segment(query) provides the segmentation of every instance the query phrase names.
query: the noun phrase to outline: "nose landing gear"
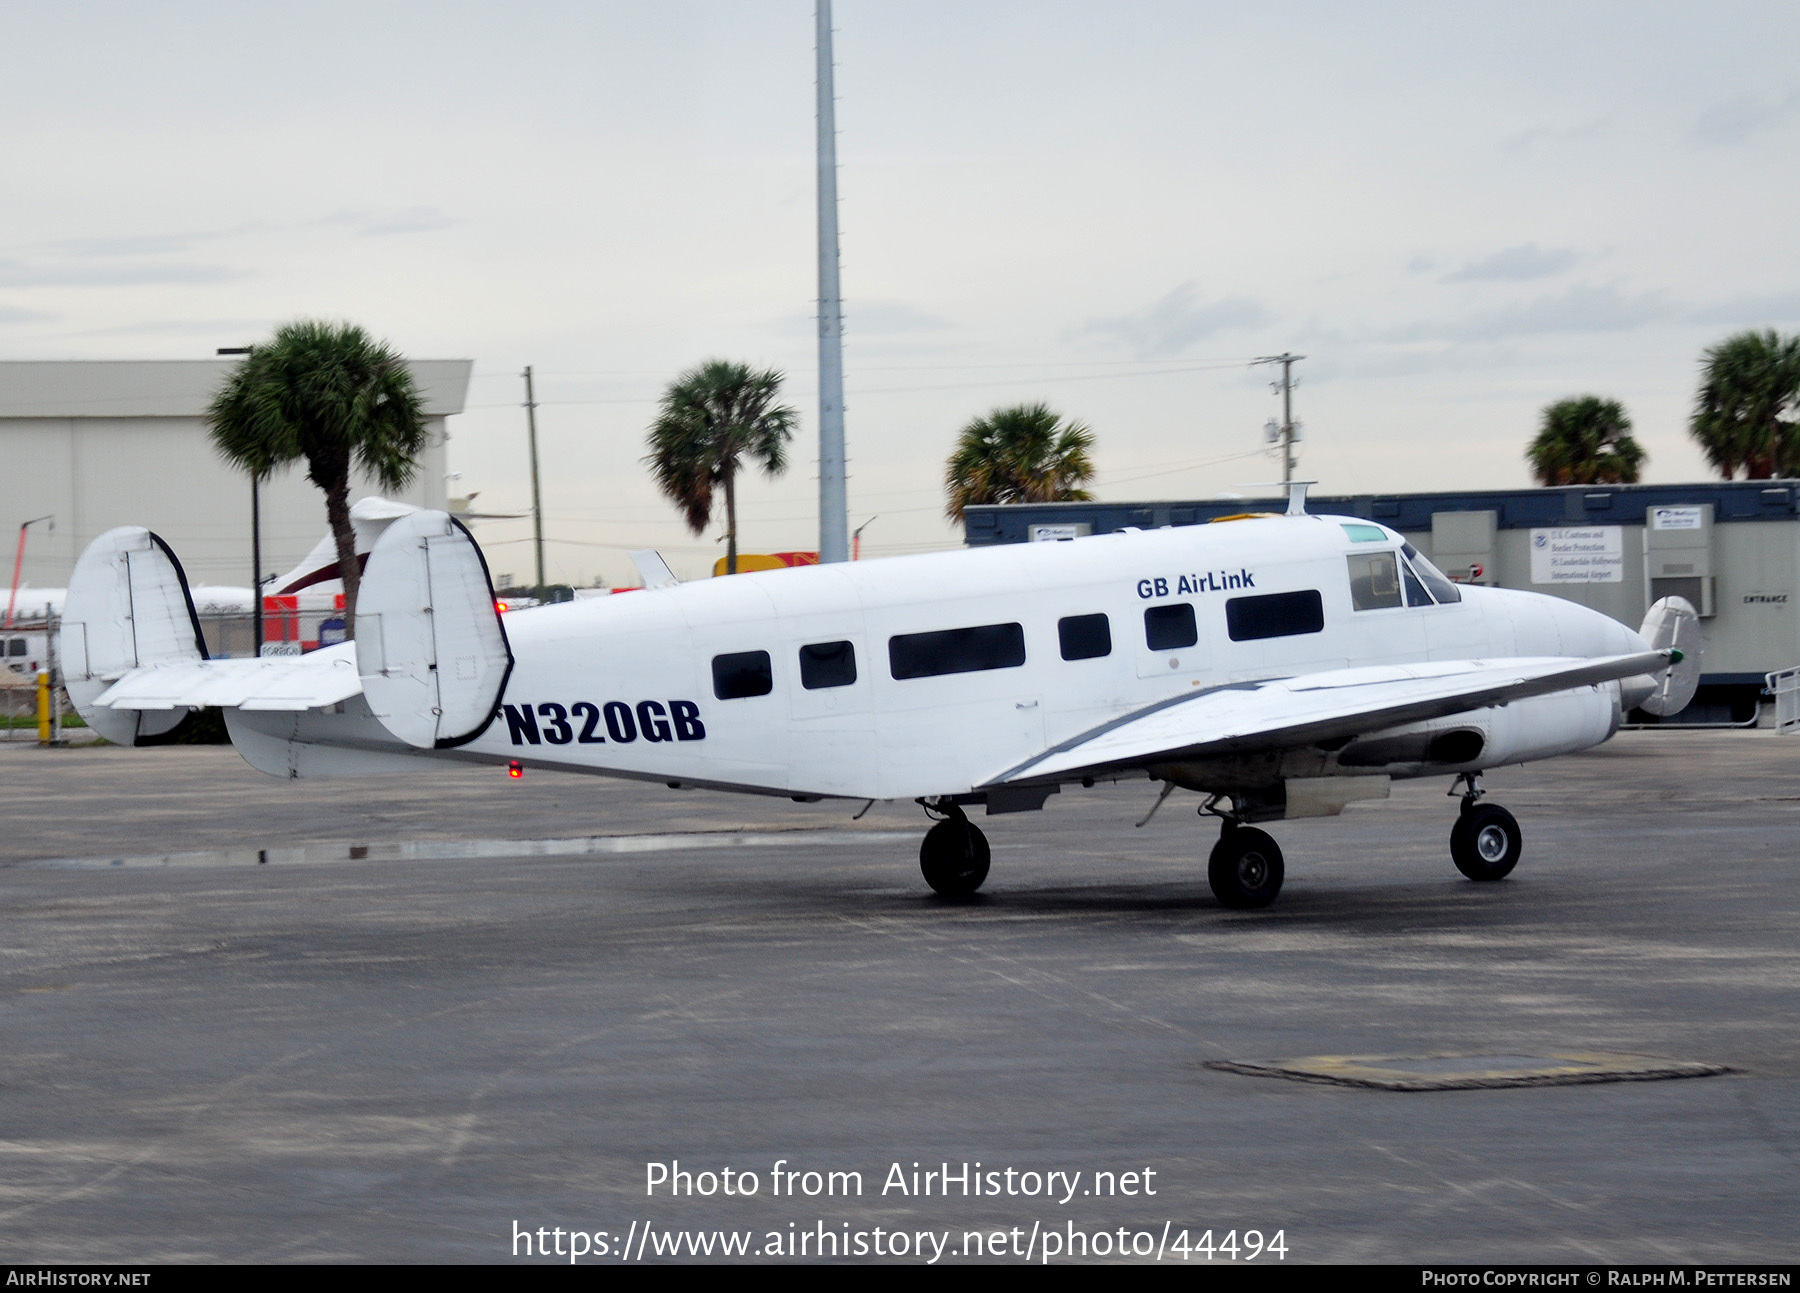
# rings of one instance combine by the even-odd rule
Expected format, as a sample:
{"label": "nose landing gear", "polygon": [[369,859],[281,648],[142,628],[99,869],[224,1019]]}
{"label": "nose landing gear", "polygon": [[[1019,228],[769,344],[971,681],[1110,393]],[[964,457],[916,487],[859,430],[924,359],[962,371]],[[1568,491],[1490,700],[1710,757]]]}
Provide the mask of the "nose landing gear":
{"label": "nose landing gear", "polygon": [[960,806],[946,801],[925,805],[946,815],[924,837],[920,850],[921,871],[928,885],[938,894],[948,897],[968,896],[978,890],[988,874],[990,863],[990,848],[984,833],[968,820]]}
{"label": "nose landing gear", "polygon": [[1501,880],[1515,868],[1522,850],[1522,834],[1516,818],[1500,805],[1480,802],[1483,795],[1478,772],[1458,775],[1449,792],[1454,795],[1458,784],[1465,785],[1459,817],[1451,833],[1451,854],[1457,869],[1469,879],[1480,882]]}

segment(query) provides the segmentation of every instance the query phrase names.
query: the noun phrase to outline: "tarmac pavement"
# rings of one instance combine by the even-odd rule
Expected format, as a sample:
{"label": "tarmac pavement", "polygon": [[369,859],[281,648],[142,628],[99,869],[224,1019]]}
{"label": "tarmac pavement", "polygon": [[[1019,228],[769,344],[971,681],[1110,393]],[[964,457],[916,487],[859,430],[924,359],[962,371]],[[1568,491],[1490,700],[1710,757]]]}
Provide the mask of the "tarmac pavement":
{"label": "tarmac pavement", "polygon": [[[497,1261],[520,1255],[519,1232],[617,1254],[626,1236],[746,1232],[751,1253],[882,1233],[905,1260],[968,1258],[971,1231],[1015,1261],[1074,1245],[1188,1242],[1280,1234],[1287,1262],[1767,1262],[1800,1257],[1800,739],[1741,732],[1626,732],[1596,751],[1487,777],[1525,829],[1525,859],[1506,882],[1473,885],[1449,863],[1447,777],[1397,786],[1392,800],[1269,828],[1287,851],[1287,888],[1266,912],[1226,912],[1210,896],[1203,864],[1216,832],[1181,794],[1139,830],[1157,787],[1142,781],[1052,797],[1044,812],[983,819],[995,856],[987,887],[967,902],[937,900],[918,877],[916,805],[802,804],[539,773],[450,766],[433,775],[296,783],[261,778],[226,748],[0,750],[0,1251],[8,1261]],[[1205,1063],[1307,1056],[1531,1055],[1602,1050],[1729,1066],[1729,1075],[1669,1081],[1437,1092],[1365,1090],[1212,1070]],[[756,1175],[755,1195],[646,1193],[651,1166]],[[914,1165],[951,1174],[950,1195],[912,1191]]]}

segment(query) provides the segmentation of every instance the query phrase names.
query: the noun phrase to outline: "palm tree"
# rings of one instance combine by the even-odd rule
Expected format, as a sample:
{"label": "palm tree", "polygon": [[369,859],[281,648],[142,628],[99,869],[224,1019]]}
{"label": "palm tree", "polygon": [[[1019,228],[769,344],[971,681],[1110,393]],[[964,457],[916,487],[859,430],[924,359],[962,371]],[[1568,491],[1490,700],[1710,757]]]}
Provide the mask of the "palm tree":
{"label": "palm tree", "polygon": [[1590,395],[1564,399],[1544,407],[1540,431],[1526,453],[1535,476],[1545,486],[1605,483],[1636,483],[1647,454],[1629,433],[1632,423],[1619,402]]}
{"label": "palm tree", "polygon": [[1083,423],[1067,422],[1042,403],[997,409],[965,426],[946,465],[947,516],[959,522],[970,505],[1019,502],[1088,501],[1094,496],[1083,486],[1093,479],[1094,469],[1088,455],[1095,437]]}
{"label": "palm tree", "polygon": [[417,457],[427,443],[427,429],[419,396],[406,362],[391,348],[352,324],[302,320],[283,325],[268,343],[254,347],[215,396],[207,413],[213,444],[228,461],[260,479],[280,467],[304,459],[309,479],[323,491],[345,594],[345,638],[352,639],[360,573],[347,497],[353,463],[390,492],[404,488],[415,474]]}
{"label": "palm tree", "polygon": [[1772,330],[1761,333],[1747,330],[1706,350],[1703,377],[1690,424],[1690,434],[1699,442],[1711,464],[1728,481],[1742,468],[1748,478],[1800,475],[1800,433],[1794,420],[1784,420],[1783,413],[1792,413],[1800,403],[1800,338],[1783,338]]}
{"label": "palm tree", "polygon": [[735,483],[742,457],[750,457],[772,478],[786,470],[786,449],[798,416],[791,407],[775,404],[784,376],[777,370],[754,371],[744,364],[712,359],[680,375],[663,393],[660,413],[647,433],[651,453],[643,460],[650,466],[659,489],[680,507],[693,534],[703,533],[714,511],[714,487],[722,487],[726,509],[727,574],[737,573],[737,542]]}

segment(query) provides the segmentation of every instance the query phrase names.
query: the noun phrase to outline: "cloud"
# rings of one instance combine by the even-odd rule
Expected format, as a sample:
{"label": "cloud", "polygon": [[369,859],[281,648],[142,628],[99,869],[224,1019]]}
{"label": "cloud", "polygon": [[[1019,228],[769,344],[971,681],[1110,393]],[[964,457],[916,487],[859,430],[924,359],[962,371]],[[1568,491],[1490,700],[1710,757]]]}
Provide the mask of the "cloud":
{"label": "cloud", "polygon": [[1694,139],[1703,144],[1727,147],[1743,144],[1754,135],[1779,127],[1800,109],[1800,89],[1772,103],[1758,96],[1743,96],[1714,106],[1701,113],[1692,130]]}
{"label": "cloud", "polygon": [[1540,248],[1534,242],[1508,248],[1466,263],[1459,269],[1443,277],[1440,281],[1445,283],[1494,281],[1518,282],[1553,276],[1571,268],[1581,257],[1572,249]]}
{"label": "cloud", "polygon": [[358,232],[365,236],[386,236],[443,230],[453,227],[455,222],[437,208],[413,207],[365,223]]}
{"label": "cloud", "polygon": [[1569,142],[1595,135],[1610,124],[1610,117],[1604,115],[1587,122],[1568,127],[1537,126],[1520,131],[1501,140],[1500,147],[1503,152],[1518,153],[1526,151],[1539,145]]}
{"label": "cloud", "polygon": [[206,229],[164,234],[140,234],[62,239],[37,244],[37,248],[55,255],[85,258],[115,258],[181,255],[198,244],[227,240],[262,230],[264,225],[242,224],[230,229]]}
{"label": "cloud", "polygon": [[318,225],[349,225],[358,235],[378,237],[444,230],[454,226],[456,222],[436,207],[415,206],[391,211],[340,210],[311,223]]}
{"label": "cloud", "polygon": [[274,327],[270,319],[220,318],[143,321],[82,330],[72,335],[85,336],[141,335],[200,336],[208,339],[207,346],[247,344],[266,335]]}
{"label": "cloud", "polygon": [[844,305],[845,329],[866,336],[882,336],[943,330],[950,326],[947,320],[901,302],[858,302],[852,299]]}
{"label": "cloud", "polygon": [[121,257],[178,254],[187,251],[195,238],[190,235],[152,235],[142,236],[87,238],[64,240],[47,244],[51,249],[66,255],[81,257]]}
{"label": "cloud", "polygon": [[1692,322],[1729,325],[1766,325],[1792,322],[1800,319],[1800,290],[1767,295],[1743,297],[1694,311],[1687,316]]}
{"label": "cloud", "polygon": [[46,312],[4,305],[0,305],[0,325],[41,322],[57,317]]}
{"label": "cloud", "polygon": [[1225,330],[1258,326],[1271,320],[1269,312],[1259,303],[1248,298],[1235,296],[1202,303],[1196,284],[1192,281],[1182,284],[1145,309],[1129,315],[1089,320],[1076,331],[1081,334],[1102,336],[1122,342],[1141,358],[1176,356],[1198,341]]}
{"label": "cloud", "polygon": [[1503,309],[1475,313],[1458,318],[1414,325],[1390,336],[1393,341],[1446,340],[1469,342],[1487,342],[1516,337],[1563,333],[1598,333],[1628,331],[1674,314],[1674,308],[1658,293],[1627,297],[1612,286],[1601,287],[1575,286],[1561,293]]}
{"label": "cloud", "polygon": [[146,263],[139,261],[103,263],[27,263],[16,261],[0,261],[0,287],[96,287],[218,283],[247,277],[244,272],[220,265],[176,262]]}

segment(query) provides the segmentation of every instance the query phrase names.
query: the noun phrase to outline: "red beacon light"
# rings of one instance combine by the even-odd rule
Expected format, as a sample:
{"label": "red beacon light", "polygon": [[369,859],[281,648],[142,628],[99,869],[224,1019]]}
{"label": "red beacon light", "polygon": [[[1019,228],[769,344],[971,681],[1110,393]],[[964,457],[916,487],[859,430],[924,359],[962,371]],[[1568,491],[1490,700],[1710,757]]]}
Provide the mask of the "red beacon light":
{"label": "red beacon light", "polygon": [[523,772],[523,767],[521,762],[517,760],[511,760],[506,765],[508,776],[514,779],[518,779],[522,778]]}
{"label": "red beacon light", "polygon": [[495,604],[496,611],[503,614],[509,611],[510,608],[507,602],[503,600],[496,599]]}

